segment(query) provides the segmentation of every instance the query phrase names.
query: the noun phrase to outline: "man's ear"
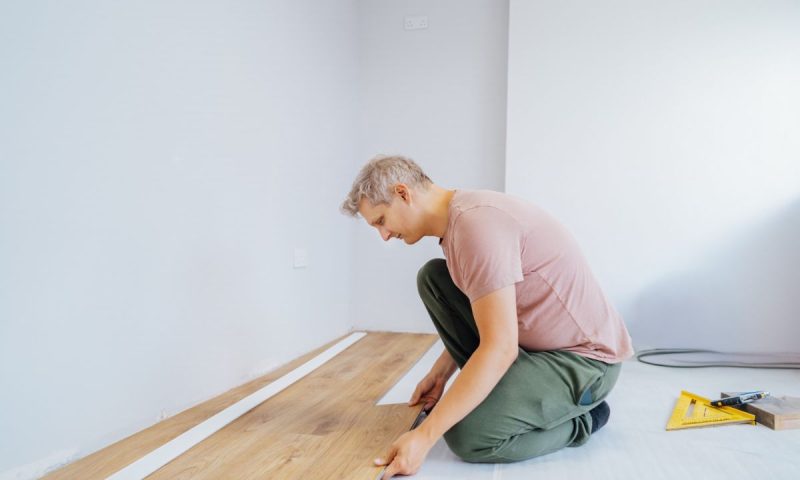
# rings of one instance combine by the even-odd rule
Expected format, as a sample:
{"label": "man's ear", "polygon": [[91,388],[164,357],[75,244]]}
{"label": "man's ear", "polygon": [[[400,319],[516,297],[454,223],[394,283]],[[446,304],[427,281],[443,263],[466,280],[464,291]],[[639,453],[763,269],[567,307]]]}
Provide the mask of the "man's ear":
{"label": "man's ear", "polygon": [[400,196],[402,200],[408,202],[410,197],[410,195],[409,188],[404,184],[400,183],[400,184],[395,185],[394,190],[396,194]]}

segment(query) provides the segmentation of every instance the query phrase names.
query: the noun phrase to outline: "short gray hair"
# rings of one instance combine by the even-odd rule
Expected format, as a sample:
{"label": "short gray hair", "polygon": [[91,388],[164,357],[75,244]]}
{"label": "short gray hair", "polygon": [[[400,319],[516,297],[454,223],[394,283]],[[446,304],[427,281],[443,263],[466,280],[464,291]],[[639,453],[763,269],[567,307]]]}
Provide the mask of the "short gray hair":
{"label": "short gray hair", "polygon": [[350,192],[341,206],[341,212],[356,217],[359,211],[359,204],[365,197],[371,205],[386,204],[390,203],[392,199],[392,190],[395,185],[403,183],[411,187],[421,187],[425,189],[433,182],[414,161],[406,157],[397,155],[389,156],[379,155],[370,160],[360,171],[353,184]]}

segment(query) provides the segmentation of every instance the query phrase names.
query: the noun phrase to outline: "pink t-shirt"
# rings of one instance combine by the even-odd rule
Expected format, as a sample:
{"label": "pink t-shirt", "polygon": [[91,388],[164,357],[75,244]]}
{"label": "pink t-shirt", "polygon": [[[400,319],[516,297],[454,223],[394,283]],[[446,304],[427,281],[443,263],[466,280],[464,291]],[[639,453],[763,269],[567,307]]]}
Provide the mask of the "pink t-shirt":
{"label": "pink t-shirt", "polygon": [[518,198],[498,192],[457,190],[449,206],[449,218],[447,230],[441,242],[451,277],[458,288],[464,292],[471,302],[508,285],[515,284],[520,346],[528,351],[564,350],[609,363],[616,363],[632,356],[633,350],[630,337],[621,317],[602,292],[575,240],[565,228],[543,210]]}

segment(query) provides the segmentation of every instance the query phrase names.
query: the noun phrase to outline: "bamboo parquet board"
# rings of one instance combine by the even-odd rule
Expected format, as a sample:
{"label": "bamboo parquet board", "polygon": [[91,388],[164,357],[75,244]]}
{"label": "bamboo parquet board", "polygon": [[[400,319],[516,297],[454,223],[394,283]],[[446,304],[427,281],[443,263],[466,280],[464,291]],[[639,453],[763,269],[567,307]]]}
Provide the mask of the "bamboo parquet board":
{"label": "bamboo parquet board", "polygon": [[[376,402],[403,376],[437,339],[437,335],[372,332],[317,369],[224,427],[148,477],[152,480],[172,479],[358,479],[373,480],[381,469],[372,465],[372,459],[382,454],[394,439],[409,428],[420,408],[399,404],[375,406]],[[73,463],[45,477],[49,480],[68,479],[103,479],[302,364],[340,340],[340,338],[268,374],[170,418]]]}

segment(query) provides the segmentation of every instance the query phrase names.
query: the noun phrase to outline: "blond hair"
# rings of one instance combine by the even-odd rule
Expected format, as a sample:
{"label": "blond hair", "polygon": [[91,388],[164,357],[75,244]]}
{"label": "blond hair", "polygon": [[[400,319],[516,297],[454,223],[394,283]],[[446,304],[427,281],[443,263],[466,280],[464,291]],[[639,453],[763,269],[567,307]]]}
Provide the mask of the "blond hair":
{"label": "blond hair", "polygon": [[340,207],[342,212],[357,217],[361,200],[365,198],[373,205],[388,204],[392,201],[393,187],[401,182],[411,187],[420,187],[427,189],[432,184],[431,180],[413,160],[399,155],[388,156],[380,155],[370,160],[360,171],[356,178],[348,195]]}

